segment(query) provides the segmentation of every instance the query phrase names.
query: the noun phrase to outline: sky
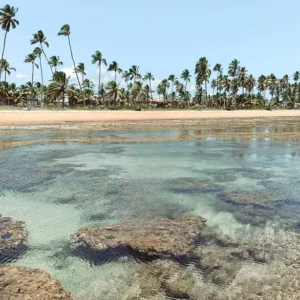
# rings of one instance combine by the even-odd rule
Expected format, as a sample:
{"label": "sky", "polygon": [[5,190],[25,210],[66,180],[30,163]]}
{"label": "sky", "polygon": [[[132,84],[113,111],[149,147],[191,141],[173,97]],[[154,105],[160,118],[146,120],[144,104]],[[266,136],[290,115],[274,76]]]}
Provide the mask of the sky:
{"label": "sky", "polygon": [[[76,63],[82,62],[86,64],[87,77],[97,83],[97,67],[91,64],[91,55],[97,50],[101,51],[108,62],[117,61],[123,70],[129,69],[132,65],[138,65],[143,74],[151,70],[157,82],[174,73],[178,78],[184,69],[188,69],[194,74],[195,63],[201,57],[206,56],[212,69],[216,63],[221,63],[225,70],[233,59],[237,58],[248,71],[255,76],[273,73],[277,76],[291,75],[300,68],[300,40],[299,36],[300,22],[299,16],[300,0],[155,0],[148,1],[140,0],[50,0],[1,0],[0,5],[10,4],[19,8],[17,18],[20,22],[19,26],[8,34],[5,57],[17,71],[10,76],[9,81],[21,84],[30,81],[31,65],[23,63],[26,56],[35,48],[29,44],[33,34],[39,30],[43,30],[50,44],[49,48],[45,49],[47,56],[58,55],[64,63],[63,70],[74,80],[73,68],[66,37],[56,36],[63,24],[71,24],[71,39]],[[102,79],[106,82],[113,79],[113,75],[103,69]],[[44,71],[46,80],[50,80],[50,70],[45,64]],[[192,92],[194,88],[194,75],[189,86]],[[36,73],[35,81],[40,81],[40,74]],[[4,30],[0,34],[0,41],[3,41]]]}

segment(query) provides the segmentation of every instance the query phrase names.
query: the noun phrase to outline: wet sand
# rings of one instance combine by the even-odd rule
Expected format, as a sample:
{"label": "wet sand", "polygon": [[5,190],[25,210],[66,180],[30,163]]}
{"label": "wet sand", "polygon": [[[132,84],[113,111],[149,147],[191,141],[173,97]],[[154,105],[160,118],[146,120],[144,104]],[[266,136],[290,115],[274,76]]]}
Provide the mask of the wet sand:
{"label": "wet sand", "polygon": [[261,118],[292,117],[300,117],[300,110],[285,110],[271,111],[261,110],[229,111],[143,111],[139,112],[133,111],[74,111],[70,110],[62,111],[48,111],[46,110],[30,111],[8,110],[0,111],[0,124],[44,124],[70,122],[95,122],[118,121],[135,121],[168,120],[216,119],[247,118]]}

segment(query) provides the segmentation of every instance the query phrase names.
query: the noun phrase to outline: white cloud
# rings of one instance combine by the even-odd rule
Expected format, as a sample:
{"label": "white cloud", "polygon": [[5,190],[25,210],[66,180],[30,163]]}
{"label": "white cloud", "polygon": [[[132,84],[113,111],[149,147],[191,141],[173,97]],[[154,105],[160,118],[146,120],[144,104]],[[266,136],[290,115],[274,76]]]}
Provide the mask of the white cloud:
{"label": "white cloud", "polygon": [[[73,83],[77,84],[76,72],[75,74],[74,69],[73,67],[65,67],[58,70],[59,71],[66,73],[67,76],[70,77],[70,83]],[[88,73],[89,72],[85,71],[87,75],[86,74],[85,78],[88,78]],[[81,83],[81,74],[79,74],[79,77]]]}
{"label": "white cloud", "polygon": [[25,79],[29,77],[27,74],[17,73],[16,74],[16,78],[19,79]]}
{"label": "white cloud", "polygon": [[195,92],[196,91],[196,87],[195,84],[191,84],[187,86],[187,90],[191,92]]}
{"label": "white cloud", "polygon": [[58,71],[61,71],[65,73],[66,73],[66,75],[71,77],[71,79],[76,79],[76,76],[73,70],[75,69],[72,67],[65,67],[63,68],[62,68]]}

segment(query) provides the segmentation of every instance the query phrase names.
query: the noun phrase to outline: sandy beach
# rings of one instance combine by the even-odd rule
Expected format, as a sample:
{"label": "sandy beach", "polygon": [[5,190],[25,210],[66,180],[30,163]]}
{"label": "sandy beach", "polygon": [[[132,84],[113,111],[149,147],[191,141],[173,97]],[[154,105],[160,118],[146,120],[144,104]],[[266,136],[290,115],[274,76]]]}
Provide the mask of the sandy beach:
{"label": "sandy beach", "polygon": [[224,118],[228,119],[233,118],[261,118],[292,117],[300,117],[300,110],[287,110],[269,111],[263,110],[227,111],[143,111],[139,112],[133,111],[74,111],[70,110],[62,111],[46,111],[48,110],[30,111],[4,110],[0,112],[0,124],[39,124],[71,122],[94,122],[117,121],[129,121],[174,120],[210,119],[220,119]]}

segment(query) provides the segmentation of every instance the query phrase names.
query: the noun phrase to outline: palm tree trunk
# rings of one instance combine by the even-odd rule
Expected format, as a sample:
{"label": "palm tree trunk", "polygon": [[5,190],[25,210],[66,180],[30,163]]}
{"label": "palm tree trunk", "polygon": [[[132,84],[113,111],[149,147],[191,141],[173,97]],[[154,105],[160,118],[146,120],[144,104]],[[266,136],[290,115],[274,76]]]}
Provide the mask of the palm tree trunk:
{"label": "palm tree trunk", "polygon": [[101,81],[101,63],[100,61],[99,68],[99,77],[98,90],[98,94],[100,100],[100,95]]}
{"label": "palm tree trunk", "polygon": [[32,80],[31,81],[33,87],[34,75],[34,68],[35,66],[33,62],[32,65]]}
{"label": "palm tree trunk", "polygon": [[[6,29],[4,38],[3,49],[1,59],[1,63],[3,59],[4,58],[4,54],[6,46],[6,42],[7,36],[8,31]],[[1,80],[2,71],[0,68],[0,82]]]}
{"label": "palm tree trunk", "polygon": [[31,96],[31,101],[33,101],[34,93],[33,95],[33,90],[34,76],[34,70],[35,64],[33,61],[32,66],[32,82],[31,80],[32,85]]}
{"label": "palm tree trunk", "polygon": [[7,74],[5,70],[4,73],[4,77],[5,75],[4,82],[5,86],[4,84],[5,88],[5,95],[7,98],[7,103],[9,106],[9,100],[7,96],[7,85],[6,80],[7,80],[6,76]]}
{"label": "palm tree trunk", "polygon": [[64,106],[65,94],[65,87],[66,83],[64,78],[64,85],[62,95],[62,99],[63,109],[65,105]]}
{"label": "palm tree trunk", "polygon": [[[70,35],[68,35],[68,39],[70,51],[72,60],[73,61],[74,69],[77,79],[80,90],[82,93],[82,88],[80,82],[77,70],[76,69],[76,65],[73,54],[72,48],[71,46]],[[85,98],[83,101],[83,105],[85,106]]]}
{"label": "palm tree trunk", "polygon": [[44,87],[43,72],[42,63],[41,56],[39,56],[40,64],[41,75],[42,87],[41,86],[42,90],[42,95],[41,95],[42,97],[41,102],[41,106],[43,106],[44,98]]}
{"label": "palm tree trunk", "polygon": [[207,86],[207,82],[205,79],[205,86],[206,98],[206,102],[208,97]]}
{"label": "palm tree trunk", "polygon": [[41,42],[40,45],[45,58],[49,66],[50,66],[51,72],[53,75],[53,70],[51,65],[49,65],[49,61],[47,57],[43,48],[43,46]]}
{"label": "palm tree trunk", "polygon": [[117,71],[115,71],[115,81],[116,83],[116,79]]}
{"label": "palm tree trunk", "polygon": [[151,84],[152,80],[150,79],[149,81],[150,85],[149,83],[150,91],[151,98],[153,101],[152,90]]}

